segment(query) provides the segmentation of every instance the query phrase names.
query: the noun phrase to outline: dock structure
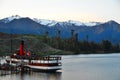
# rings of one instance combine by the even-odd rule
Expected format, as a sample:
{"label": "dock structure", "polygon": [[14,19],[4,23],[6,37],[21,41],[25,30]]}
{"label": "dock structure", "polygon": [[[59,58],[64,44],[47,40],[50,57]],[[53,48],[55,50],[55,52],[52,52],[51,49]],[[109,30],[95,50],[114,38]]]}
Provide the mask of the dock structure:
{"label": "dock structure", "polygon": [[[0,76],[13,74],[22,73],[31,72],[31,69],[29,67],[25,66],[17,67],[7,66],[7,67],[3,65],[0,65]],[[10,68],[7,68],[8,67]]]}
{"label": "dock structure", "polygon": [[27,65],[26,67],[24,63],[20,63],[19,67],[17,63],[16,66],[13,66],[7,63],[2,63],[1,61],[2,59],[0,57],[0,76],[8,75],[13,74],[22,73],[27,72],[31,72],[31,70]]}

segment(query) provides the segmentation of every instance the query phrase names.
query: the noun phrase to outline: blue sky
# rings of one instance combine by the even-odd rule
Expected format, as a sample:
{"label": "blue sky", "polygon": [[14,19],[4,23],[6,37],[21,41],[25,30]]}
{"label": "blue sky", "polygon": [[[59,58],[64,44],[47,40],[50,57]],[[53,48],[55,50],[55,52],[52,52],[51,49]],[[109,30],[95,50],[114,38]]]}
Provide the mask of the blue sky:
{"label": "blue sky", "polygon": [[0,19],[2,19],[2,18],[14,15],[17,15],[15,14],[25,17],[38,18],[43,19],[47,19],[61,21],[71,20],[87,22],[96,21],[104,22],[110,20],[114,20],[120,23],[120,0],[0,0]]}

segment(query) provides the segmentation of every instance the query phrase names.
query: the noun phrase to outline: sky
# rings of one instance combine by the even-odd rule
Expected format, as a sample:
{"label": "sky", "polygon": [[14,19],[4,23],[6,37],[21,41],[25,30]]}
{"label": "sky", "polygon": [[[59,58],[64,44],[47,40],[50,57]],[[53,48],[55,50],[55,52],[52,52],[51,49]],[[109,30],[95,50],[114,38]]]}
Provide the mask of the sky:
{"label": "sky", "polygon": [[61,21],[73,20],[77,21],[86,22],[93,22],[91,21],[100,22],[105,22],[110,20],[114,20],[120,23],[120,0],[0,0],[0,19],[14,15],[18,15],[22,17],[27,17],[34,18],[45,19]]}

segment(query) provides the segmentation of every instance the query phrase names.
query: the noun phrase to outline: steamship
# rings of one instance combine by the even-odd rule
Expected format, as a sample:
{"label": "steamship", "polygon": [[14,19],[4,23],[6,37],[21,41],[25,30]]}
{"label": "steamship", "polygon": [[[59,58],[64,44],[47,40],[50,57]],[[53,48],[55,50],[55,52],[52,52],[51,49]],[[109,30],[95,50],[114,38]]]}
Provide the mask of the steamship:
{"label": "steamship", "polygon": [[16,67],[23,66],[30,68],[31,70],[40,71],[55,71],[63,69],[61,68],[62,66],[61,61],[61,57],[59,56],[54,55],[44,56],[39,56],[35,54],[33,54],[29,51],[26,53],[24,49],[24,42],[25,41],[21,40],[20,49],[18,50],[17,51],[6,58],[6,62],[12,66],[18,66]]}

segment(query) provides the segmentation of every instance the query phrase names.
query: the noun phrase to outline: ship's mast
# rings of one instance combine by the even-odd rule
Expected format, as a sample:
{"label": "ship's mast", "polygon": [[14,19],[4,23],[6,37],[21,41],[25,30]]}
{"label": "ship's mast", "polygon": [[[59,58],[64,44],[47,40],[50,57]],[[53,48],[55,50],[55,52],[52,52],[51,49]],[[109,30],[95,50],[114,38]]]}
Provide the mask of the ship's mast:
{"label": "ship's mast", "polygon": [[11,51],[10,51],[12,54],[12,38],[10,42],[11,42]]}
{"label": "ship's mast", "polygon": [[10,41],[10,45],[11,49],[10,47],[10,53],[12,53],[12,46],[13,48],[12,43],[12,31],[11,29],[10,39],[11,37]]}

